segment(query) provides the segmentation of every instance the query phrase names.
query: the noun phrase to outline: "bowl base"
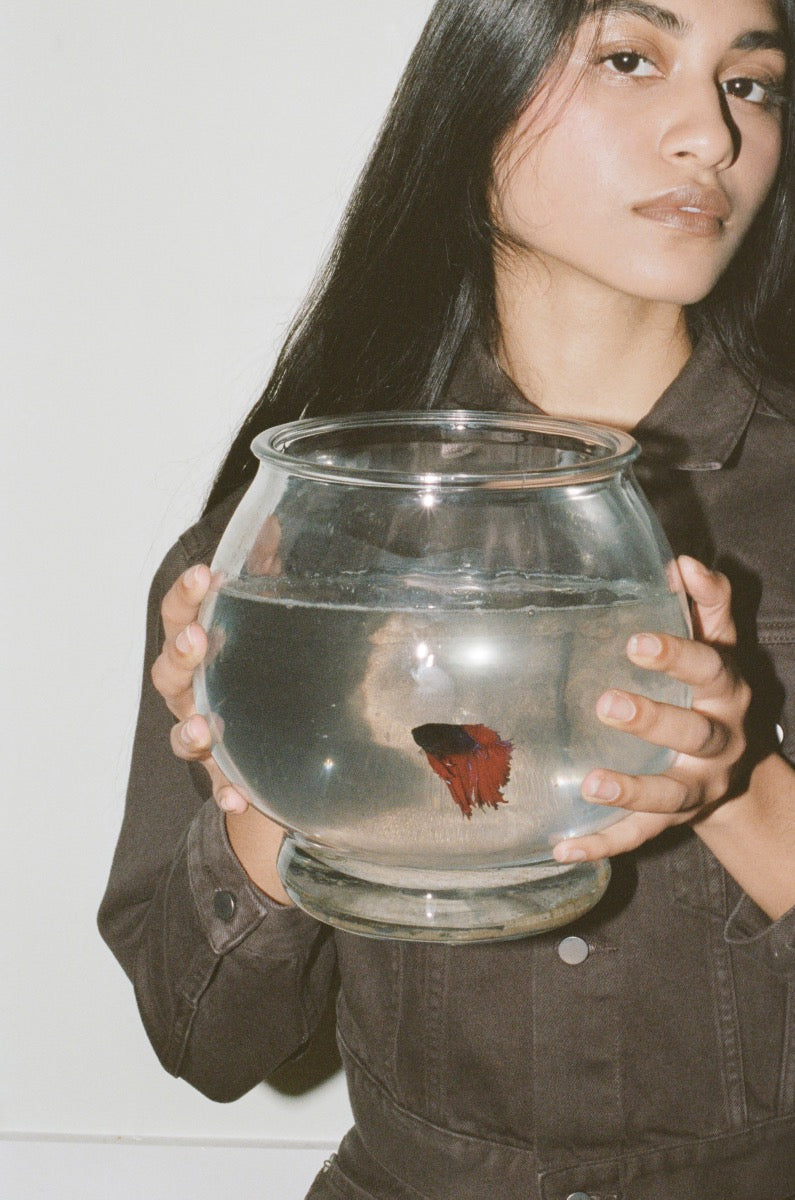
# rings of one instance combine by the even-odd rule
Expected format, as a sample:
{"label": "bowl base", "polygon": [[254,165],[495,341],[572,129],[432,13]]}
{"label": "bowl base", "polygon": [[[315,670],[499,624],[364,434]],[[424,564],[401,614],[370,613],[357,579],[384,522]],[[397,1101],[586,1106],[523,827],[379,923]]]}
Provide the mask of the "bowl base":
{"label": "bowl base", "polygon": [[578,918],[598,903],[611,877],[608,859],[565,866],[550,862],[475,870],[426,871],[325,858],[317,848],[308,849],[287,836],[283,844],[277,865],[287,893],[301,909],[323,922],[364,936],[426,942],[461,943],[506,940],[545,933]]}

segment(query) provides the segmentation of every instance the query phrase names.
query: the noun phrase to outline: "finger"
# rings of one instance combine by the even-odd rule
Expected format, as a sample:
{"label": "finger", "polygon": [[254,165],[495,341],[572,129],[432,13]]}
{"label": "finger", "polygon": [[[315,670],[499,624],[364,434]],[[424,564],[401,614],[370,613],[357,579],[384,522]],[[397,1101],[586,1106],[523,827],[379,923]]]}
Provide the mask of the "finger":
{"label": "finger", "polygon": [[212,577],[209,567],[204,564],[199,564],[190,568],[179,577],[166,594],[161,605],[161,613],[166,639],[173,639],[186,626],[196,621],[201,603],[209,590]]}
{"label": "finger", "polygon": [[222,811],[229,813],[244,813],[249,806],[249,802],[245,794],[234,786],[223,773],[213,759],[209,758],[203,764],[209,773],[212,785],[214,801]]}
{"label": "finger", "polygon": [[669,814],[683,812],[699,804],[700,790],[696,795],[685,779],[672,775],[629,776],[598,769],[588,773],[582,784],[582,794],[586,800],[608,806],[615,806],[624,810],[651,813]]}
{"label": "finger", "polygon": [[[160,654],[153,665],[151,675],[153,684],[175,714],[184,720],[192,710],[192,686],[194,671],[207,653],[207,637],[201,625],[194,623],[181,630],[174,639],[167,639]],[[185,709],[189,697],[189,707]]]}
{"label": "finger", "polygon": [[249,802],[246,796],[229,781],[211,756],[212,740],[208,724],[204,718],[198,714],[194,714],[185,721],[176,724],[171,731],[171,747],[176,756],[184,761],[200,761],[210,777],[215,802],[225,812],[243,813],[248,807]]}
{"label": "finger", "polygon": [[641,813],[632,813],[603,831],[580,838],[562,841],[553,848],[553,856],[557,862],[564,864],[607,858],[634,850],[672,825],[683,823],[687,817],[673,817],[669,814]]}
{"label": "finger", "polygon": [[706,695],[717,698],[732,691],[736,681],[721,653],[711,645],[660,633],[642,633],[632,637],[627,645],[627,654],[631,661],[644,669],[662,672],[692,688],[695,696]]}
{"label": "finger", "polygon": [[208,724],[204,717],[195,713],[173,726],[170,735],[172,751],[179,758],[189,761],[199,761],[209,757],[212,746],[212,740]]}
{"label": "finger", "polygon": [[732,737],[729,728],[721,721],[705,712],[666,704],[633,694],[611,690],[601,696],[597,704],[597,715],[605,725],[634,735],[654,745],[668,748],[679,754],[699,758],[713,758],[723,753]]}
{"label": "finger", "polygon": [[694,630],[697,636],[708,642],[734,647],[737,639],[736,629],[731,612],[731,586],[726,576],[719,572],[711,571],[699,561],[688,556],[680,556],[678,562],[684,584],[694,603],[693,610]]}

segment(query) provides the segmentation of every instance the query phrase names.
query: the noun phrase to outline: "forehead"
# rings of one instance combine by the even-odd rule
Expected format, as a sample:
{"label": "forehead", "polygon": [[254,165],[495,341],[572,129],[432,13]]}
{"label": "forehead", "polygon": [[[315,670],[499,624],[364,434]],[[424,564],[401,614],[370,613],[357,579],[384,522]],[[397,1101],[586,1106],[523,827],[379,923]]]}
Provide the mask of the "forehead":
{"label": "forehead", "polygon": [[586,17],[617,13],[638,16],[667,31],[683,35],[691,31],[698,22],[729,20],[742,24],[757,25],[761,28],[783,29],[786,24],[784,8],[780,0],[662,0],[658,3],[653,0],[589,0]]}

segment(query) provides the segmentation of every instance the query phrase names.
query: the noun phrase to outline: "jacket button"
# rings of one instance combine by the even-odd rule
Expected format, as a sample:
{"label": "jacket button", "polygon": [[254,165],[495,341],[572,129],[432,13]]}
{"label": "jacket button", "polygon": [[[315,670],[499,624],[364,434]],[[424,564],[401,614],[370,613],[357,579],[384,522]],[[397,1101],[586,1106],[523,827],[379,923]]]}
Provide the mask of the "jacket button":
{"label": "jacket button", "polygon": [[587,1193],[581,1192],[570,1193],[566,1200],[591,1200],[591,1197]]}
{"label": "jacket button", "polygon": [[213,908],[216,916],[225,923],[229,923],[232,919],[236,910],[236,901],[235,896],[231,892],[224,890],[218,890],[214,893],[213,900]]}
{"label": "jacket button", "polygon": [[[568,936],[561,941],[557,948],[560,959],[568,965],[579,965],[585,962],[589,955],[590,951],[588,944],[583,938],[575,936]],[[567,1200],[576,1200],[585,1195],[584,1193],[576,1193]]]}

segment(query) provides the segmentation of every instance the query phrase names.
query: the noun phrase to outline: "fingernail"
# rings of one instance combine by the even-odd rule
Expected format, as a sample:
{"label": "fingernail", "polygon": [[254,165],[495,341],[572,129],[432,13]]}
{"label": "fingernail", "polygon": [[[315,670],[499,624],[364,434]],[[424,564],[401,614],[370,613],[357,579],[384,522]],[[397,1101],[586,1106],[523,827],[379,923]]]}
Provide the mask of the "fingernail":
{"label": "fingernail", "polygon": [[224,789],[218,796],[218,803],[222,810],[226,812],[235,812],[238,808],[237,798],[234,792],[228,789]]}
{"label": "fingernail", "polygon": [[184,744],[188,746],[194,746],[199,740],[200,732],[196,718],[192,716],[185,721],[180,730],[180,737]]}
{"label": "fingernail", "polygon": [[177,648],[183,653],[188,654],[193,648],[194,644],[194,640],[189,626],[177,635],[175,642]]}
{"label": "fingernail", "polygon": [[629,644],[629,650],[631,654],[637,657],[648,659],[656,659],[662,652],[662,644],[656,636],[648,634],[640,634],[631,638]]}
{"label": "fingernail", "polygon": [[688,568],[697,576],[704,580],[710,579],[715,574],[708,566],[698,559],[688,556],[681,556],[686,562]]}
{"label": "fingernail", "polygon": [[589,798],[609,803],[615,802],[620,797],[620,787],[615,781],[606,777],[595,775],[589,776],[584,780],[582,789],[583,795]]}
{"label": "fingernail", "polygon": [[620,722],[630,721],[636,714],[636,709],[630,698],[621,692],[610,691],[603,696],[599,703],[599,709],[601,714],[609,719]]}
{"label": "fingernail", "polygon": [[185,573],[184,580],[185,586],[190,589],[194,588],[202,582],[204,570],[204,564],[197,564],[191,568]]}
{"label": "fingernail", "polygon": [[579,862],[586,860],[586,854],[584,850],[577,848],[564,845],[559,845],[554,848],[553,853],[556,860],[561,863]]}

